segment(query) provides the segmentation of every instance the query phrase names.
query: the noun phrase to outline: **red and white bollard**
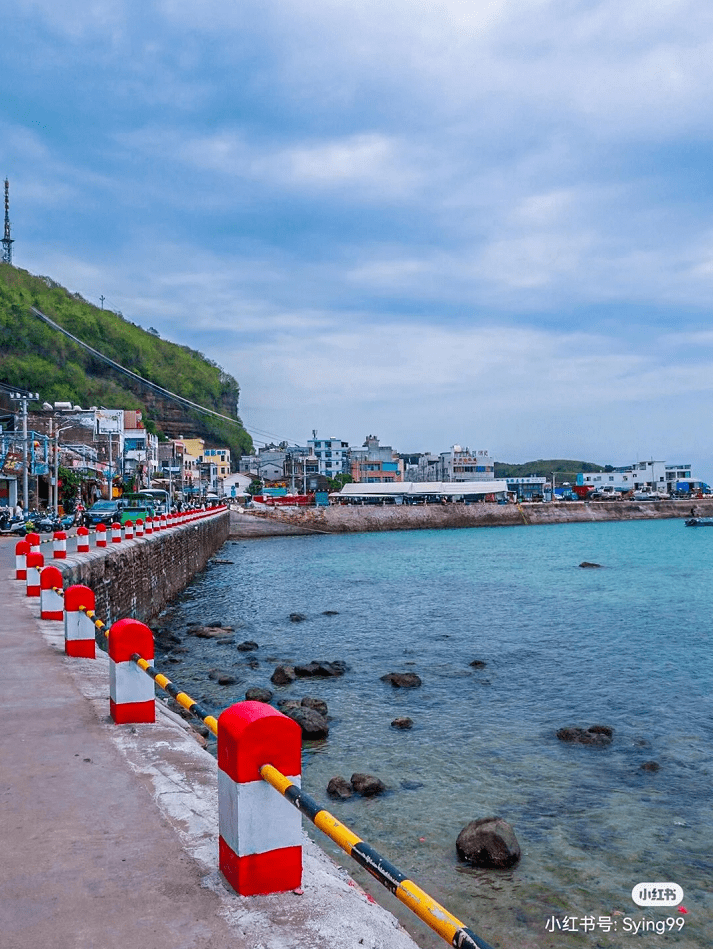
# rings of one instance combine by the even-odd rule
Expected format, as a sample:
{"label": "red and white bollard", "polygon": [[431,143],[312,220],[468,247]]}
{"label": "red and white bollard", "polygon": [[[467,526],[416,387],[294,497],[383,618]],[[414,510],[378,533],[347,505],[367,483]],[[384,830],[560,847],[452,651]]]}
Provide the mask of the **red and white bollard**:
{"label": "red and white bollard", "polygon": [[111,524],[110,532],[111,530],[111,541],[116,544],[121,543],[122,539],[122,531],[121,524],[115,522]]}
{"label": "red and white bollard", "polygon": [[77,531],[77,553],[84,553],[89,552],[89,532],[87,528],[83,526],[80,526]]}
{"label": "red and white bollard", "polygon": [[30,546],[30,553],[40,553],[40,548],[41,540],[40,535],[34,532],[26,533],[26,540]]}
{"label": "red and white bollard", "polygon": [[139,517],[135,522],[135,534],[136,538],[144,536],[144,521]]}
{"label": "red and white bollard", "polygon": [[168,516],[165,512],[160,515],[160,525],[162,530],[167,529],[169,525],[168,522]]}
{"label": "red and white bollard", "polygon": [[96,529],[96,548],[106,548],[107,544],[106,530],[106,526],[103,524],[97,524]]}
{"label": "red and white bollard", "polygon": [[259,768],[268,762],[299,785],[301,770],[301,730],[298,724],[264,703],[245,701],[231,706],[220,715],[218,732],[219,868],[232,888],[240,895],[252,895],[286,891],[300,887],[302,874],[302,842],[301,819],[299,812],[260,777]]}
{"label": "red and white bollard", "polygon": [[26,558],[30,551],[30,546],[28,542],[24,540],[17,542],[15,549],[15,559],[16,571],[15,580],[26,580]]}
{"label": "red and white bollard", "polygon": [[53,559],[65,559],[67,555],[67,534],[63,531],[58,531],[53,533]]}
{"label": "red and white bollard", "polygon": [[44,565],[44,558],[42,554],[31,552],[27,554],[26,563],[26,595],[29,597],[40,597],[40,572]]}
{"label": "red and white bollard", "polygon": [[155,721],[155,689],[153,679],[149,676],[131,660],[131,656],[136,653],[153,666],[154,654],[153,634],[150,629],[144,624],[132,619],[122,619],[112,625],[109,638],[110,678],[110,714],[115,724],[122,724]]}
{"label": "red and white bollard", "polygon": [[40,597],[41,619],[62,621],[64,617],[64,597],[57,591],[63,588],[63,578],[59,569],[53,566],[47,566],[40,572],[40,584],[41,590]]}
{"label": "red and white bollard", "polygon": [[64,598],[65,640],[65,654],[72,657],[95,658],[95,627],[93,622],[86,614],[86,610],[95,611],[95,595],[91,589],[83,585],[72,585],[65,590]]}
{"label": "red and white bollard", "polygon": [[129,540],[133,539],[134,535],[134,526],[133,522],[129,520],[124,525],[124,536],[125,540]]}
{"label": "red and white bollard", "polygon": [[153,524],[153,520],[151,517],[147,517],[145,522],[144,529],[147,536],[152,534],[154,529]]}

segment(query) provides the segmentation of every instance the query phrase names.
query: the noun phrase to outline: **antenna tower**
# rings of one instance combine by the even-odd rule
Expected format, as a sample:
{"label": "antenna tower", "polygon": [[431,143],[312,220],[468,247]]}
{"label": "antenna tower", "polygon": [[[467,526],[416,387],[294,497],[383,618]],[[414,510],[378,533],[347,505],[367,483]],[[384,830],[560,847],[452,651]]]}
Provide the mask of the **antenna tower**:
{"label": "antenna tower", "polygon": [[11,229],[9,215],[9,182],[6,177],[5,184],[5,193],[4,204],[5,208],[4,227],[4,235],[2,241],[3,248],[2,259],[3,262],[12,265],[12,243],[14,242],[11,236]]}

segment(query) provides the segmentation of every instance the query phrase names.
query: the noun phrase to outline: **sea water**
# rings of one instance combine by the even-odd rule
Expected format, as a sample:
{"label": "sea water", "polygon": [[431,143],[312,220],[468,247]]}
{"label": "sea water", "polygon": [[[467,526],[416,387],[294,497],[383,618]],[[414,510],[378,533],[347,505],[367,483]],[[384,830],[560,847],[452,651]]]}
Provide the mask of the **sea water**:
{"label": "sea water", "polygon": [[[219,555],[222,560],[198,578],[161,621],[184,641],[171,677],[215,711],[243,698],[247,686],[271,687],[277,699],[311,695],[327,701],[331,718],[329,738],[304,745],[302,782],[307,791],[493,946],[713,947],[713,697],[713,530],[686,528],[681,520],[650,521],[272,538],[228,542]],[[458,863],[454,840],[468,821],[497,814],[512,824],[523,851],[520,863],[509,871],[478,870]],[[384,797],[333,802],[325,796],[329,778],[359,771],[378,775],[390,789]],[[345,660],[349,672],[336,679],[303,679],[283,688],[270,685],[275,664],[315,660]],[[685,914],[678,908],[642,908],[632,903],[631,888],[644,881],[676,883],[683,888]],[[421,946],[431,949],[442,942],[345,857],[344,862],[380,901],[399,914]],[[188,623],[218,621],[236,628],[235,641],[255,640],[260,648],[252,653],[185,635]],[[607,748],[565,744],[555,737],[559,727],[611,725],[615,736]],[[388,672],[418,672],[420,688],[396,689],[379,679]],[[207,676],[214,667],[234,674],[237,684],[220,687]],[[414,719],[411,731],[396,730],[389,723],[402,715]],[[335,856],[340,853],[313,828],[309,831]],[[666,934],[656,934],[656,923],[668,919]],[[289,613],[303,613],[305,621],[291,622]],[[642,764],[654,761],[659,771],[642,770]]]}

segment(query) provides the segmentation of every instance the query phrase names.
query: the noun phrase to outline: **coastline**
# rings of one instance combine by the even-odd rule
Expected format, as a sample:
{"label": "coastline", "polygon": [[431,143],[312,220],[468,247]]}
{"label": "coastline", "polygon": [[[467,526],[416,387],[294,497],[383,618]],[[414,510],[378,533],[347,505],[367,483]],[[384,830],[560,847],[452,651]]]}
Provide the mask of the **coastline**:
{"label": "coastline", "polygon": [[565,523],[667,519],[690,517],[691,507],[695,507],[698,516],[713,516],[713,498],[681,501],[617,501],[530,503],[500,505],[491,503],[411,506],[335,505],[324,508],[276,508],[270,511],[230,511],[230,536],[234,538],[385,531],[529,526]]}

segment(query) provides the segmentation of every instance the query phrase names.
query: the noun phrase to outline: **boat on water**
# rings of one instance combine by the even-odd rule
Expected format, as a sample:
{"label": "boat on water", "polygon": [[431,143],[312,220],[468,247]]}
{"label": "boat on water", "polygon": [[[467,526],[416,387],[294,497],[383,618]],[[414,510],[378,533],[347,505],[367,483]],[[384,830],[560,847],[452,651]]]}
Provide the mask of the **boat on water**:
{"label": "boat on water", "polygon": [[685,520],[685,526],[690,527],[713,527],[713,517],[692,517]]}

